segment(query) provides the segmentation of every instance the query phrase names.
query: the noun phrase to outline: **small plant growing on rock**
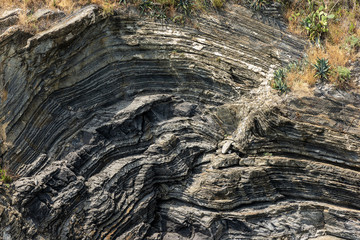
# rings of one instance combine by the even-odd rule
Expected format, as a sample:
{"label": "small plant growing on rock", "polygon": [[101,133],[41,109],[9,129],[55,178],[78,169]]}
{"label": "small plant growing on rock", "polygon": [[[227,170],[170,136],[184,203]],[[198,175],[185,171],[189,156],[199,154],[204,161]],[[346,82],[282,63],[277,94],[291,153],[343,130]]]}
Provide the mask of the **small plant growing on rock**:
{"label": "small plant growing on rock", "polygon": [[345,67],[339,66],[337,68],[338,77],[336,83],[335,83],[338,88],[345,88],[349,83],[350,78],[351,74],[351,70]]}
{"label": "small plant growing on rock", "polygon": [[184,15],[189,16],[190,16],[193,8],[193,4],[192,0],[179,0],[178,4],[177,5],[177,10],[183,13]]}
{"label": "small plant growing on rock", "polygon": [[328,61],[328,59],[322,58],[317,58],[317,62],[312,66],[315,68],[316,72],[314,76],[315,78],[319,78],[320,81],[324,81],[329,79],[328,78],[330,71],[331,66],[330,65]]}
{"label": "small plant growing on rock", "polygon": [[145,14],[150,11],[152,10],[153,6],[153,2],[149,0],[144,0],[140,3],[139,7],[141,14]]}
{"label": "small plant growing on rock", "polygon": [[267,1],[265,0],[249,0],[248,3],[249,3],[251,8],[258,11],[259,10],[264,9],[267,3]]}
{"label": "small plant growing on rock", "polygon": [[273,82],[272,83],[272,87],[280,92],[281,94],[284,93],[288,92],[290,90],[287,84],[286,79],[286,70],[282,68],[281,68],[277,70],[276,70],[274,74]]}
{"label": "small plant growing on rock", "polygon": [[211,1],[214,8],[218,9],[222,8],[224,3],[223,0],[213,0]]}
{"label": "small plant growing on rock", "polygon": [[352,36],[347,37],[345,41],[347,46],[346,47],[349,52],[352,51],[353,51],[357,52],[360,47],[360,38],[354,35],[350,35]]}
{"label": "small plant growing on rock", "polygon": [[7,170],[1,169],[0,170],[0,178],[3,183],[7,184],[12,182],[12,177],[8,174]]}
{"label": "small plant growing on rock", "polygon": [[[303,20],[302,25],[308,33],[310,40],[314,42],[319,43],[321,38],[324,33],[328,32],[328,19],[330,19],[335,18],[333,14],[329,15],[323,10],[325,10],[324,6],[321,6],[315,11],[312,9],[311,10],[310,14]],[[310,7],[311,8],[314,8],[312,7],[314,6]]]}

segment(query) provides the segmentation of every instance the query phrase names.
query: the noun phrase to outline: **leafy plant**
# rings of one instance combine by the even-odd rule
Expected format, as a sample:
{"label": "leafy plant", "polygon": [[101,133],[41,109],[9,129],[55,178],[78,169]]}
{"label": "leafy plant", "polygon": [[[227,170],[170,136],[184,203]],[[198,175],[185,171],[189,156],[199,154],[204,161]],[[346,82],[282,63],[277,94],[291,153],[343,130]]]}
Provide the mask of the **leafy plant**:
{"label": "leafy plant", "polygon": [[315,68],[316,72],[314,76],[320,79],[320,81],[328,80],[329,72],[331,67],[328,61],[328,59],[321,58],[317,58],[317,62],[312,66]]}
{"label": "leafy plant", "polygon": [[287,84],[286,79],[286,70],[282,68],[276,70],[274,74],[273,82],[272,83],[272,87],[277,90],[280,91],[281,95],[283,93],[285,93],[290,90]]}
{"label": "leafy plant", "polygon": [[346,68],[347,67],[338,66],[337,69],[338,76],[337,83],[336,85],[341,88],[343,88],[347,85],[349,81],[351,76],[351,72],[350,69]]}
{"label": "leafy plant", "polygon": [[303,68],[309,63],[305,60],[307,59],[302,59],[304,60],[297,60],[292,62],[288,64],[286,68],[286,72],[289,72],[293,70],[297,71],[301,71],[305,69]]}
{"label": "leafy plant", "polygon": [[[324,6],[320,6],[316,11],[311,11],[309,15],[302,21],[302,25],[305,29],[307,32],[311,41],[319,43],[321,38],[323,34],[324,33],[328,32],[328,19],[330,19],[334,18],[334,14],[329,15],[323,10],[325,10]],[[309,8],[314,8],[314,5]]]}
{"label": "leafy plant", "polygon": [[191,12],[193,8],[193,4],[192,0],[179,0],[178,4],[177,5],[177,10],[181,12],[185,14],[183,15],[190,16],[191,14]]}
{"label": "leafy plant", "polygon": [[154,18],[161,20],[165,20],[167,19],[166,10],[165,6],[156,6],[152,14],[150,15]]}
{"label": "leafy plant", "polygon": [[174,16],[172,19],[173,22],[179,24],[184,24],[185,22],[185,18],[183,14],[179,14],[179,15]]}
{"label": "leafy plant", "polygon": [[142,0],[141,5],[140,3],[139,7],[141,14],[150,16],[151,17],[156,19],[163,20],[167,19],[166,10],[166,6],[163,4],[153,2],[150,0]]}
{"label": "leafy plant", "polygon": [[312,0],[308,0],[308,7],[310,12],[313,12],[315,8],[316,4],[316,2]]}
{"label": "leafy plant", "polygon": [[349,47],[347,47],[349,51],[353,50],[357,51],[360,46],[360,40],[357,36],[353,35],[352,35],[345,39],[347,40],[345,41],[348,46]]}
{"label": "leafy plant", "polygon": [[356,26],[356,22],[355,24],[352,22],[351,21],[348,32],[351,34],[355,32]]}
{"label": "leafy plant", "polygon": [[295,12],[294,14],[293,12],[289,18],[289,21],[297,22],[296,21],[299,16],[300,16],[300,12]]}
{"label": "leafy plant", "polygon": [[142,0],[142,1],[139,6],[139,7],[141,14],[148,14],[151,10],[152,12],[153,6],[154,8],[154,3],[150,0]]}
{"label": "leafy plant", "polygon": [[12,182],[12,178],[8,173],[6,170],[2,169],[0,169],[0,178],[3,183],[7,184]]}

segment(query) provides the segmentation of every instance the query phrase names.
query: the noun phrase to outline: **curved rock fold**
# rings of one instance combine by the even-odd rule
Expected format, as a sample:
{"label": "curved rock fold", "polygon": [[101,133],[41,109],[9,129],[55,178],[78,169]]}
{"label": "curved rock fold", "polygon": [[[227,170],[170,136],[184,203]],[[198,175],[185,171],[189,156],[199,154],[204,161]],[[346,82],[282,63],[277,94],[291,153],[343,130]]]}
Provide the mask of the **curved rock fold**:
{"label": "curved rock fold", "polygon": [[360,177],[359,173],[360,133],[360,97],[354,93],[341,98],[322,92],[320,96],[282,99],[271,91],[268,82],[276,68],[301,57],[306,42],[291,35],[282,28],[283,24],[278,18],[272,27],[253,18],[251,11],[236,5],[219,16],[201,16],[194,20],[195,27],[161,23],[138,17],[132,10],[119,12],[109,17],[101,15],[96,6],[89,6],[66,18],[49,29],[32,36],[19,30],[8,28],[0,37],[1,135],[1,159],[18,178],[0,199],[1,233],[4,239],[260,239],[268,238],[306,239],[329,235],[346,239],[360,238]]}

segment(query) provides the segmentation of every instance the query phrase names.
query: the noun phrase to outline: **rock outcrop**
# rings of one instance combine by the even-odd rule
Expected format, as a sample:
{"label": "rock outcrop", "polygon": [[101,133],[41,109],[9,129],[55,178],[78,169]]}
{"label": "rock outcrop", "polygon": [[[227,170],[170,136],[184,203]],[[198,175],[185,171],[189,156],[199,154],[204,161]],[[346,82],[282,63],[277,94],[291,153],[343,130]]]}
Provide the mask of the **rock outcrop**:
{"label": "rock outcrop", "polygon": [[16,180],[10,186],[1,188],[0,211],[0,238],[9,239],[305,239],[320,237],[352,239],[360,239],[360,97],[357,93],[333,92],[325,88],[318,88],[314,96],[298,97],[290,95],[281,97],[271,90],[269,82],[276,68],[301,57],[305,46],[304,41],[287,33],[280,20],[267,21],[272,17],[254,18],[252,12],[243,7],[234,5],[218,16],[204,15],[194,19],[191,26],[182,26],[141,18],[130,8],[109,16],[102,15],[95,6],[89,6],[55,24],[49,29],[32,36],[15,26],[7,28],[0,37],[1,139],[1,156],[3,165],[16,175]]}

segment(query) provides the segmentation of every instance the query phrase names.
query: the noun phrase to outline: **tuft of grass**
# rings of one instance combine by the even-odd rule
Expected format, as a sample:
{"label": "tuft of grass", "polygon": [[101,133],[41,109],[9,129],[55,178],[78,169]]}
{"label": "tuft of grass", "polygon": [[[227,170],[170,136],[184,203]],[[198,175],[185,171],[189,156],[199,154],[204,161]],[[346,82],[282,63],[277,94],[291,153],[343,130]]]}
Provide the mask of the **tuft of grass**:
{"label": "tuft of grass", "polygon": [[335,45],[341,44],[344,39],[345,35],[346,37],[346,32],[342,25],[338,23],[336,24],[330,24],[329,26],[329,30],[328,35],[330,43],[334,44]]}
{"label": "tuft of grass", "polygon": [[305,70],[304,69],[303,77],[301,79],[310,86],[314,86],[316,82],[315,74],[315,70],[311,67],[310,66],[309,64]]}
{"label": "tuft of grass", "polygon": [[329,63],[333,66],[345,66],[349,60],[350,55],[348,54],[344,48],[340,45],[338,45],[326,44],[326,48],[325,50],[326,54],[326,58],[329,59]]}

